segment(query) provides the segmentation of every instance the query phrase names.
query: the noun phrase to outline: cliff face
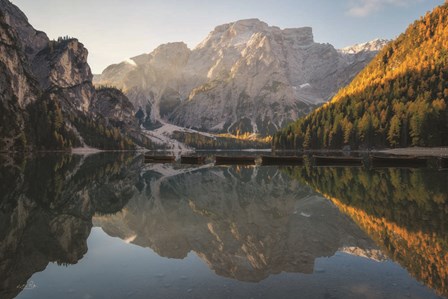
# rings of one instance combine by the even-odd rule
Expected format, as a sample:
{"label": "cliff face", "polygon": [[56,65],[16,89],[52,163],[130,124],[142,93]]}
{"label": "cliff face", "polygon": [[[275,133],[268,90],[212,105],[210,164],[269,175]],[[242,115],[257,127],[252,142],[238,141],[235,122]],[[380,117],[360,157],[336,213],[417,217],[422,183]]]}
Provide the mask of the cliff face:
{"label": "cliff face", "polygon": [[[28,104],[36,101],[39,95],[37,83],[30,75],[30,69],[27,63],[27,56],[21,51],[22,45],[19,41],[17,32],[12,28],[10,24],[13,19],[10,15],[11,11],[1,11],[0,13],[0,98],[1,102],[0,109],[1,121],[0,134],[0,149],[9,149],[15,147],[23,147],[25,124],[24,109]],[[6,7],[6,1],[0,0],[1,8]]]}
{"label": "cliff face", "polygon": [[[3,55],[4,60],[10,64],[16,66],[20,64],[28,70],[26,76],[37,80],[42,91],[45,92],[55,88],[63,89],[71,101],[65,104],[70,104],[82,111],[88,111],[93,96],[94,90],[92,83],[92,75],[87,60],[88,52],[78,40],[74,39],[61,39],[58,41],[50,41],[45,33],[36,30],[29,24],[25,15],[15,6],[6,0],[1,0],[1,7],[5,26],[9,27],[10,35],[4,42],[13,43],[17,51],[23,56],[22,62]],[[33,101],[33,97],[31,97],[22,91],[27,88],[12,85],[11,90],[18,90],[23,96],[17,97],[22,108]],[[21,74],[16,70],[12,70],[12,74]],[[12,81],[24,82],[25,80],[16,80]]]}
{"label": "cliff face", "polygon": [[189,88],[185,86],[184,76],[182,72],[187,63],[191,53],[190,49],[183,43],[169,43],[171,44],[162,45],[149,54],[144,54],[133,58],[119,64],[109,66],[104,71],[102,75],[97,76],[94,80],[96,85],[113,86],[123,90],[132,102],[136,110],[141,110],[144,114],[146,119],[145,122],[149,124],[156,123],[161,117],[165,117],[173,111],[181,102],[183,91]]}
{"label": "cliff face", "polygon": [[64,98],[63,105],[66,109],[73,109],[84,112],[89,112],[91,103],[95,98],[94,94],[95,92],[92,82],[92,74],[89,66],[87,62],[88,51],[78,40],[74,39],[65,39],[67,40],[51,41],[48,46],[37,54],[33,62],[33,72],[38,79],[41,87],[44,90]]}
{"label": "cliff face", "polygon": [[282,29],[270,26],[256,19],[248,19],[216,27],[194,50],[189,50],[184,43],[174,43],[163,45],[149,54],[144,54],[105,69],[103,73],[94,79],[96,84],[117,86],[125,91],[137,110],[142,109],[153,122],[163,120],[181,126],[194,128],[207,131],[228,132],[254,132],[264,134],[269,134],[326,101],[342,86],[346,85],[361,68],[366,65],[384,43],[380,43],[364,48],[363,55],[351,55],[337,51],[331,45],[315,43],[311,28]]}
{"label": "cliff face", "polygon": [[[81,146],[115,149],[135,148],[134,142],[130,139],[137,139],[137,143],[142,146],[150,147],[151,143],[143,137],[138,128],[131,133],[132,137],[123,137],[129,133],[113,126],[113,116],[107,115],[107,121],[102,114],[91,107],[98,100],[92,81],[92,74],[87,61],[88,51],[77,39],[65,37],[50,41],[45,33],[35,30],[28,22],[27,18],[17,7],[7,0],[0,0],[0,79],[1,101],[0,151],[43,149],[64,149]],[[131,113],[127,113],[128,122],[133,122],[135,118]]]}

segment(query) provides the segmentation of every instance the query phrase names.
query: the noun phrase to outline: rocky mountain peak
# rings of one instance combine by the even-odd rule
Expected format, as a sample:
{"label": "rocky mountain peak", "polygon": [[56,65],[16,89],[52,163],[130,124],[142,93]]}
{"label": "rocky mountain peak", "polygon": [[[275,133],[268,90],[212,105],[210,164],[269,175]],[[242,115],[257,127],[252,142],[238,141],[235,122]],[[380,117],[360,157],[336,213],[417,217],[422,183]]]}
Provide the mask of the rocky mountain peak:
{"label": "rocky mountain peak", "polygon": [[216,26],[212,32],[210,32],[210,35],[221,34],[228,31],[231,31],[236,34],[241,34],[247,32],[254,32],[262,30],[266,30],[269,26],[267,23],[263,22],[256,18],[251,18],[253,19],[246,19],[240,20],[233,22]]}
{"label": "rocky mountain peak", "polygon": [[37,53],[43,49],[48,45],[49,41],[47,35],[43,32],[35,30],[29,23],[26,16],[18,7],[13,4],[8,0],[0,0],[0,6],[2,9],[1,11],[4,15],[5,21],[9,26],[13,27],[17,34],[22,48],[30,61],[32,61]]}
{"label": "rocky mountain peak", "polygon": [[351,46],[345,47],[339,50],[341,52],[339,53],[348,54],[356,54],[362,52],[367,52],[378,51],[380,50],[386,45],[390,42],[390,40],[377,38],[371,41],[363,43],[356,44]]}
{"label": "rocky mountain peak", "polygon": [[179,126],[214,132],[247,133],[271,134],[299,116],[307,113],[333,96],[339,88],[347,84],[370,60],[376,53],[366,46],[362,55],[346,55],[336,50],[332,45],[315,43],[311,27],[281,29],[256,19],[246,19],[218,26],[195,48],[191,52],[184,43],[175,43],[162,45],[150,54],[144,54],[133,58],[129,62],[116,65],[106,69],[101,76],[96,77],[94,83],[100,85],[111,85],[124,89],[137,111],[141,109],[150,120],[146,123],[168,122]]}
{"label": "rocky mountain peak", "polygon": [[234,22],[218,26],[208,35],[209,36],[194,49],[197,50],[209,47],[243,47],[256,35],[283,35],[287,40],[295,42],[302,45],[307,45],[314,42],[313,35],[311,27],[293,28],[289,28],[281,30],[279,27],[274,26],[270,26],[266,23],[257,19],[245,19]]}
{"label": "rocky mountain peak", "polygon": [[214,48],[221,47],[219,48],[236,47],[241,46],[248,42],[248,41],[255,32],[259,32],[268,28],[268,25],[256,19],[251,19],[249,20],[243,20],[231,23],[218,26],[194,49],[197,50],[210,48]]}
{"label": "rocky mountain peak", "polygon": [[244,34],[248,32],[257,32],[266,30],[269,28],[268,24],[259,20],[260,19],[246,19],[237,21],[233,23],[231,23],[230,29],[235,35]]}
{"label": "rocky mountain peak", "polygon": [[313,43],[314,43],[314,39],[312,29],[311,27],[303,27],[301,28],[289,28],[282,30],[282,32],[286,39],[296,43],[300,45],[309,45]]}
{"label": "rocky mountain peak", "polygon": [[156,66],[157,65],[162,68],[171,67],[175,67],[180,65],[184,66],[187,62],[191,51],[188,47],[184,42],[176,42],[172,43],[169,43],[161,45],[154,50],[149,56],[149,61],[152,65]]}

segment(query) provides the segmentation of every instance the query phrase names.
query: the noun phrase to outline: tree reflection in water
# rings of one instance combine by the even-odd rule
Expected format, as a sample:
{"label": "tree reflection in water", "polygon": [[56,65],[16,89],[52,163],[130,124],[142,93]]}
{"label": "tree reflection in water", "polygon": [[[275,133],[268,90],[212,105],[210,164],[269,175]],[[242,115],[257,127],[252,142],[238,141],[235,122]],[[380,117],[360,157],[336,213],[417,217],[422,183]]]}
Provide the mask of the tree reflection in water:
{"label": "tree reflection in water", "polygon": [[387,168],[370,170],[363,168],[333,168],[329,167],[317,168],[290,168],[285,171],[300,182],[307,184],[330,200],[344,213],[350,216],[381,248],[392,259],[404,267],[416,278],[437,291],[441,295],[448,296],[448,220],[448,174],[430,169],[409,169]]}
{"label": "tree reflection in water", "polygon": [[26,159],[17,159],[7,156],[0,157],[0,270],[1,298],[13,298],[19,293],[33,273],[44,270],[50,261],[60,264],[76,264],[87,252],[86,241],[93,225],[99,226],[108,234],[153,250],[162,257],[184,259],[192,250],[218,275],[244,281],[257,282],[280,272],[313,273],[315,258],[333,256],[338,250],[380,261],[386,259],[379,247],[416,277],[443,295],[447,295],[447,224],[444,218],[448,212],[446,174],[428,170],[341,168],[213,167],[208,165],[197,168],[168,165],[143,165],[142,158],[131,154],[101,154],[86,157],[66,155],[55,155]]}

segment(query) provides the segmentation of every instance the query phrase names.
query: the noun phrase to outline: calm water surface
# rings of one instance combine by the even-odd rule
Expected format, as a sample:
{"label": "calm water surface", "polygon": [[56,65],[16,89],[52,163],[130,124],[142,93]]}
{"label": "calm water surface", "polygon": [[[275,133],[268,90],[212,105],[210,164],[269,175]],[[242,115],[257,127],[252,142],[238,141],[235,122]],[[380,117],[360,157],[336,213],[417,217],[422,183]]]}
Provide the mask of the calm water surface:
{"label": "calm water surface", "polygon": [[25,160],[6,156],[0,158],[0,298],[325,298],[442,298],[448,294],[448,172],[429,169],[298,167],[232,167],[165,165],[145,165],[141,157],[131,155],[99,154],[87,157],[54,155]]}

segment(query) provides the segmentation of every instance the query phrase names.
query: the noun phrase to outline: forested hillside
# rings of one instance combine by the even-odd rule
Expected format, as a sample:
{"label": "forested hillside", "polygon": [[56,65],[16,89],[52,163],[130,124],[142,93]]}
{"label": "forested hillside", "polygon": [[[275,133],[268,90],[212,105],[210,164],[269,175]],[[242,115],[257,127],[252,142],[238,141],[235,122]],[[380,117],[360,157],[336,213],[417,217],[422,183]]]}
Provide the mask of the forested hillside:
{"label": "forested hillside", "polygon": [[388,44],[356,78],[346,87],[340,90],[330,102],[305,117],[300,119],[274,135],[273,142],[273,149],[316,149],[325,148],[338,149],[349,145],[353,149],[357,148],[423,146],[448,146],[448,2],[412,24],[407,30],[394,41]]}

